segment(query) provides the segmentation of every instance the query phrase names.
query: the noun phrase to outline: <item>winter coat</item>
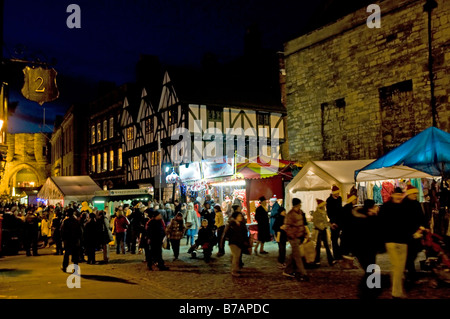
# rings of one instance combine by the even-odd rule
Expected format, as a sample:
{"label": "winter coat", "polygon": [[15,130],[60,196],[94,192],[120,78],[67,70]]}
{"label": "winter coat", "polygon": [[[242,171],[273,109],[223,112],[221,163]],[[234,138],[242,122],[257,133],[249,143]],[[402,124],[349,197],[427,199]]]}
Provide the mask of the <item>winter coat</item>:
{"label": "winter coat", "polygon": [[407,219],[408,217],[401,203],[393,203],[392,201],[388,201],[381,206],[379,214],[380,221],[382,229],[381,233],[383,241],[386,243],[401,243],[405,244],[409,241],[412,234],[408,231],[408,227],[406,227]]}
{"label": "winter coat", "polygon": [[224,223],[224,217],[222,211],[218,212],[216,212],[215,215],[215,224],[216,228],[219,228],[225,226]]}
{"label": "winter coat", "polygon": [[353,209],[352,216],[349,221],[347,229],[350,249],[351,252],[356,256],[363,254],[374,254],[384,251],[382,235],[383,229],[380,223],[380,218],[377,216],[369,216],[362,206]]}
{"label": "winter coat", "polygon": [[214,228],[215,222],[215,213],[212,209],[208,209],[204,208],[201,212],[201,216],[203,220],[204,219],[208,220],[208,227],[210,228]]}
{"label": "winter coat", "polygon": [[37,216],[34,213],[30,213],[26,215],[25,219],[24,230],[26,234],[37,234],[39,231],[39,221]]}
{"label": "winter coat", "polygon": [[196,213],[195,210],[188,210],[186,216],[186,220],[185,218],[186,223],[190,223],[193,225],[189,228],[192,230],[195,230],[199,228],[200,227],[198,218]]}
{"label": "winter coat", "polygon": [[41,235],[44,236],[50,237],[51,235],[51,222],[47,219],[42,219],[41,224]]}
{"label": "winter coat", "polygon": [[306,232],[305,228],[307,224],[306,217],[301,209],[299,212],[292,209],[286,214],[284,222],[285,231],[289,240],[300,238],[302,238],[305,236]]}
{"label": "winter coat", "polygon": [[163,240],[165,236],[165,232],[163,224],[161,220],[155,219],[150,219],[147,224],[146,229],[146,236],[148,241],[150,245],[162,245]]}
{"label": "winter coat", "polygon": [[105,217],[101,217],[98,222],[99,222],[100,226],[100,244],[104,245],[114,240],[114,238],[112,234],[109,220]]}
{"label": "winter coat", "polygon": [[269,220],[268,213],[265,208],[261,205],[256,209],[255,214],[255,220],[257,221],[258,225],[258,240],[262,242],[266,242],[270,241],[270,224]]}
{"label": "winter coat", "polygon": [[323,230],[330,226],[330,224],[328,220],[327,214],[325,210],[321,208],[317,208],[312,215],[313,219],[314,227],[318,229],[319,230]]}
{"label": "winter coat", "polygon": [[216,242],[215,240],[215,236],[213,231],[212,228],[208,227],[201,227],[199,230],[197,239],[195,242],[197,245],[201,245],[202,246],[206,244],[210,247],[214,246]]}
{"label": "winter coat", "polygon": [[244,220],[238,224],[235,219],[230,219],[224,231],[222,239],[222,246],[224,241],[228,239],[229,245],[236,245],[242,249],[246,249],[250,247],[247,227]]}
{"label": "winter coat", "polygon": [[421,204],[416,200],[412,200],[405,198],[402,203],[402,208],[405,212],[404,213],[407,219],[405,220],[408,234],[410,235],[411,240],[413,235],[420,227],[428,228],[424,213]]}
{"label": "winter coat", "polygon": [[170,223],[168,227],[166,229],[166,233],[172,241],[173,240],[179,240],[183,238],[186,228],[184,224],[183,220],[180,221],[173,218]]}
{"label": "winter coat", "polygon": [[330,221],[330,223],[340,225],[340,222],[342,210],[342,199],[340,196],[336,199],[331,196],[333,195],[330,195],[328,199],[326,201],[326,209],[328,217]]}
{"label": "winter coat", "polygon": [[284,225],[285,216],[282,215],[278,213],[279,214],[275,215],[275,219],[272,228],[275,233],[275,234],[279,232],[280,232],[280,242],[285,242],[287,241],[287,237],[286,232],[280,227]]}
{"label": "winter coat", "polygon": [[83,236],[84,234],[84,241],[86,245],[86,246],[93,247],[97,246],[100,240],[100,230],[99,225],[96,220],[90,220],[86,225],[85,224]]}
{"label": "winter coat", "polygon": [[75,246],[79,246],[81,241],[82,231],[80,223],[75,217],[70,217],[65,219],[62,223],[61,230],[61,234],[62,238],[65,243],[65,245]]}
{"label": "winter coat", "polygon": [[116,233],[123,233],[126,231],[128,224],[129,226],[129,221],[125,216],[121,215],[117,217],[116,216],[114,223],[115,234]]}

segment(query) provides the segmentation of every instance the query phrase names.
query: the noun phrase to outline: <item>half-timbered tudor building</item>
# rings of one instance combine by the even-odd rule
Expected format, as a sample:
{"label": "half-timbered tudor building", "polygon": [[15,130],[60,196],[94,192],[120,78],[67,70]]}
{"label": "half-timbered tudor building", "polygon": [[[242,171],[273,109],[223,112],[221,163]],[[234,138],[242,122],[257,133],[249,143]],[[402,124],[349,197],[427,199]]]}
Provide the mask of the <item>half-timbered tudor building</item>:
{"label": "half-timbered tudor building", "polygon": [[[162,79],[162,89],[160,88],[159,100],[149,97],[149,92],[155,95],[155,89],[148,87],[141,90],[138,112],[134,115],[128,97],[124,101],[121,121],[122,139],[122,146],[126,163],[127,183],[134,185],[149,183],[157,188],[159,184],[160,163],[162,167],[162,182],[165,187],[165,177],[187,153],[171,151],[180,142],[180,138],[171,139],[176,129],[186,129],[190,136],[191,157],[184,162],[200,161],[207,155],[211,157],[223,155],[234,156],[235,147],[227,147],[227,138],[233,138],[233,143],[228,145],[236,145],[238,138],[245,138],[245,147],[236,150],[241,161],[261,155],[280,157],[280,147],[285,141],[285,121],[286,111],[280,100],[263,93],[255,94],[246,91],[245,88],[237,89],[223,79],[218,79],[208,74],[180,68],[167,68]],[[263,134],[267,139],[267,146],[259,148],[258,142]],[[238,136],[225,136],[229,129],[234,129]],[[223,135],[207,136],[207,133],[223,133]],[[222,143],[216,143],[217,147],[211,147],[211,140]],[[279,129],[274,133],[274,128]]]}

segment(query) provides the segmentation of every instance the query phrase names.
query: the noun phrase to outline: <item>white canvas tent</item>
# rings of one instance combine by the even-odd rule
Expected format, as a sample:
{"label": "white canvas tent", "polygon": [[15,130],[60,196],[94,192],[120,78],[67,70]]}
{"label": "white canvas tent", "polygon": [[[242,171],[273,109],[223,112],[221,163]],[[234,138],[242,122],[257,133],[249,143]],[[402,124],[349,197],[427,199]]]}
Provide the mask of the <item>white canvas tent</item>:
{"label": "white canvas tent", "polygon": [[316,207],[316,199],[321,199],[325,201],[329,196],[331,192],[332,185],[336,185],[340,188],[343,201],[346,197],[346,195],[355,184],[354,174],[355,170],[361,169],[374,161],[374,159],[369,160],[354,160],[332,161],[309,161],[286,187],[285,192],[286,208],[289,212],[293,198],[299,198],[302,202],[302,209],[307,215],[310,211],[314,211]]}
{"label": "white canvas tent", "polygon": [[71,201],[81,202],[84,201],[90,201],[94,196],[96,191],[100,191],[102,189],[88,176],[52,176],[47,179],[38,194],[38,198],[48,200],[49,204],[54,204],[61,202],[65,205]]}

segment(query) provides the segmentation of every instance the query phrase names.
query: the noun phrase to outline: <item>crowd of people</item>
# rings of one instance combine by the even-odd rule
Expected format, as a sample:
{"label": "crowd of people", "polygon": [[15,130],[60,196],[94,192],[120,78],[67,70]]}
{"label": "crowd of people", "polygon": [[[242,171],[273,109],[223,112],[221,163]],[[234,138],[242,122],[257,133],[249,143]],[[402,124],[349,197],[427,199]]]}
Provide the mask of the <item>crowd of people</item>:
{"label": "crowd of people", "polygon": [[[165,204],[155,201],[144,204],[140,202],[118,206],[111,216],[107,206],[104,211],[89,207],[87,202],[69,204],[66,208],[61,205],[42,207],[3,203],[0,212],[3,217],[3,247],[13,254],[24,248],[27,256],[38,256],[38,243],[43,247],[55,246],[55,255],[64,255],[61,269],[65,272],[71,258],[72,263],[86,262],[90,264],[108,263],[110,256],[110,246],[115,245],[116,254],[142,254],[149,270],[169,270],[163,258],[163,249],[172,249],[174,261],[179,260],[181,241],[185,238],[191,258],[196,258],[199,251],[203,252],[204,262],[210,262],[215,246],[219,257],[224,256],[227,241],[231,255],[230,273],[234,277],[241,277],[240,271],[244,266],[242,256],[246,254],[265,255],[265,243],[272,241],[278,244],[278,266],[283,276],[304,281],[310,281],[307,269],[313,266],[320,267],[322,244],[325,249],[328,264],[332,266],[339,262],[344,265],[357,260],[364,271],[360,287],[360,297],[376,297],[377,290],[367,288],[368,266],[375,264],[377,254],[387,252],[392,265],[392,297],[405,298],[403,277],[406,271],[407,280],[414,282],[416,278],[415,260],[421,248],[420,239],[429,226],[417,198],[417,189],[409,184],[406,190],[396,188],[389,201],[379,208],[373,200],[365,200],[363,206],[357,206],[357,192],[351,192],[343,203],[338,186],[333,186],[329,198],[325,201],[318,199],[316,209],[312,214],[310,223],[301,208],[301,200],[294,197],[290,211],[278,204],[261,197],[255,215],[258,230],[256,239],[250,235],[246,217],[242,212],[242,203],[236,202],[226,206],[217,204],[207,195],[205,199],[198,198],[187,203],[174,202]],[[315,243],[315,262],[306,262],[304,251],[307,243]],[[103,251],[103,260],[96,261],[96,251]],[[291,249],[289,257],[286,252],[288,242]]]}

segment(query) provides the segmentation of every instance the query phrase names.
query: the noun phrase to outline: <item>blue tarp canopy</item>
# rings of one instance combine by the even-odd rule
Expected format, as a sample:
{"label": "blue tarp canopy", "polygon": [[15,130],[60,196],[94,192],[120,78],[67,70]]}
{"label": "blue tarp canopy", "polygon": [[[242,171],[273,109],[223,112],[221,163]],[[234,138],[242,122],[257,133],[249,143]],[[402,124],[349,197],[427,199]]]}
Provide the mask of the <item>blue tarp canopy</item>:
{"label": "blue tarp canopy", "polygon": [[430,127],[399,146],[370,164],[359,170],[355,171],[355,181],[362,181],[382,180],[404,178],[421,178],[441,176],[446,176],[450,174],[450,134],[435,127]]}

